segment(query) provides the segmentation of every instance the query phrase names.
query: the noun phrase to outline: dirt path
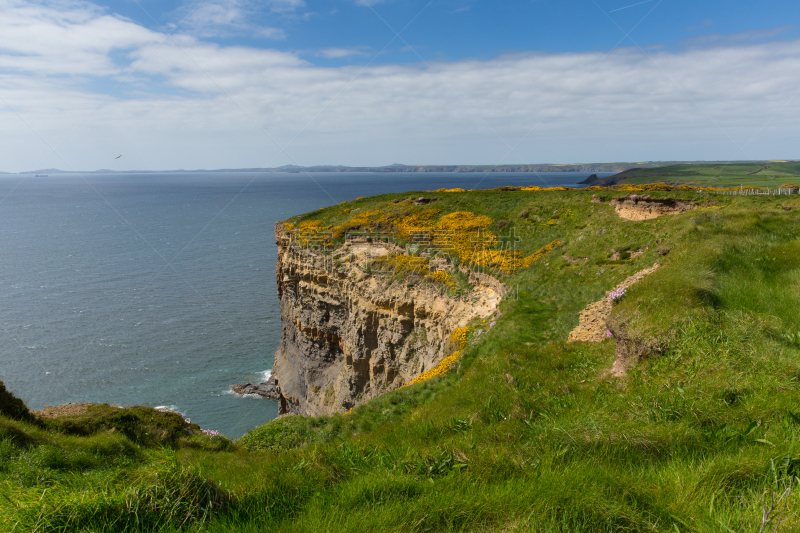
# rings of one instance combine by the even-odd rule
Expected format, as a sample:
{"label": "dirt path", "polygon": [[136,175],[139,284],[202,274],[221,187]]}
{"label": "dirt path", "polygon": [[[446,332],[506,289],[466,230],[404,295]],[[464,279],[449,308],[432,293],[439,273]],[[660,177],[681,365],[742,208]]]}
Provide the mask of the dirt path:
{"label": "dirt path", "polygon": [[614,291],[628,288],[646,276],[657,270],[661,266],[656,262],[652,267],[642,270],[627,278],[612,290],[607,292],[604,298],[596,302],[590,304],[579,314],[579,325],[573,329],[568,338],[568,342],[600,342],[605,339],[608,331],[606,321],[612,310],[612,302],[608,295]]}

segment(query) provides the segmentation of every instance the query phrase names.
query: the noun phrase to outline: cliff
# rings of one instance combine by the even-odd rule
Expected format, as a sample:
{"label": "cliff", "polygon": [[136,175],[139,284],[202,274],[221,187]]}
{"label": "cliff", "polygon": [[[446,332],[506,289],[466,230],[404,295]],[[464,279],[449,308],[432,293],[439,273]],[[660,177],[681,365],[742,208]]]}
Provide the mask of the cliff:
{"label": "cliff", "polygon": [[367,265],[371,259],[391,253],[402,253],[402,249],[390,243],[347,242],[330,255],[311,249],[299,247],[279,223],[275,228],[278,253],[276,273],[282,325],[280,344],[276,352],[272,375],[277,384],[282,413],[320,415],[346,411],[385,392],[398,388],[434,366],[452,350],[449,339],[452,332],[476,317],[486,317],[494,311],[505,289],[494,277],[483,274],[472,274],[469,279],[474,289],[470,295],[452,296],[433,286],[419,285],[409,287],[377,274],[369,274]]}

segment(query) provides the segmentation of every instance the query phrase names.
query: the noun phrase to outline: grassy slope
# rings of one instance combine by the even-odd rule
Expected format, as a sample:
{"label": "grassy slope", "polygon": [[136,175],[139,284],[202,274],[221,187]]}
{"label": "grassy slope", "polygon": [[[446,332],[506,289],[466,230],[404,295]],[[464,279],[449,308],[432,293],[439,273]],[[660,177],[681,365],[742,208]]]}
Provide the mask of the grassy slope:
{"label": "grassy slope", "polygon": [[739,187],[740,185],[776,188],[787,182],[797,182],[800,175],[800,163],[792,162],[785,163],[770,162],[766,163],[736,164],[715,163],[684,165],[679,164],[653,168],[638,168],[626,171],[611,177],[618,183],[640,184],[661,181],[673,184],[686,184],[720,188]]}
{"label": "grassy slope", "polygon": [[[623,222],[607,204],[590,203],[590,192],[437,192],[441,211],[467,210],[512,222],[524,250],[532,251],[560,237],[566,244],[505,282],[516,288],[518,297],[504,300],[496,327],[478,324],[485,333],[466,351],[455,373],[385,395],[347,415],[322,418],[289,417],[264,426],[241,441],[254,451],[210,439],[174,442],[164,449],[147,442],[138,445],[116,432],[77,437],[0,418],[0,456],[0,527],[48,531],[118,531],[123,522],[129,530],[286,531],[759,531],[763,493],[783,490],[791,476],[800,473],[800,317],[795,313],[800,299],[800,221],[798,200],[788,197],[738,197],[669,193],[651,194],[692,199],[717,207],[644,222]],[[666,350],[641,362],[623,382],[601,377],[614,359],[613,339],[599,344],[565,344],[580,310],[627,276],[657,261],[664,267],[632,288],[613,313],[614,329],[646,342],[659,338]],[[306,219],[344,220],[343,209],[388,208],[387,200],[408,195],[385,195],[307,214]],[[650,245],[644,255],[628,261],[610,261],[609,251]],[[798,496],[792,496],[781,531],[798,530]],[[664,258],[656,253],[656,241],[675,248]],[[562,259],[562,255],[589,258],[578,265]],[[601,192],[608,199],[623,193]]]}

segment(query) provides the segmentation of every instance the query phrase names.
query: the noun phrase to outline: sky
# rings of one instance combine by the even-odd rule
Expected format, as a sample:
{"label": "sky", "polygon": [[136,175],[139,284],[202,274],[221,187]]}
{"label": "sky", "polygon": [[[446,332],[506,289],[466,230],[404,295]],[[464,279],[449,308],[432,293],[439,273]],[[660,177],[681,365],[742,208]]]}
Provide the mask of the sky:
{"label": "sky", "polygon": [[67,170],[153,170],[275,167],[283,165],[500,164],[580,163],[618,161],[800,159],[797,138],[800,115],[800,3],[787,1],[697,0],[406,0],[105,0],[0,0],[0,171],[15,172],[52,168]]}

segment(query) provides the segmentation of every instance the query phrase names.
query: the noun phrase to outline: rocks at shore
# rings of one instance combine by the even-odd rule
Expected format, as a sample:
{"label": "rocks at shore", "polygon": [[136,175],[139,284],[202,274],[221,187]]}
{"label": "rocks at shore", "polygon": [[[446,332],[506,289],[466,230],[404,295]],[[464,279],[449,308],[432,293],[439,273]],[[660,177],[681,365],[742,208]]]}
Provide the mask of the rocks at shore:
{"label": "rocks at shore", "polygon": [[232,386],[232,391],[237,394],[243,395],[248,394],[257,394],[263,397],[275,400],[280,400],[280,392],[275,379],[271,377],[270,379],[259,384],[248,383],[244,384],[236,384]]}

